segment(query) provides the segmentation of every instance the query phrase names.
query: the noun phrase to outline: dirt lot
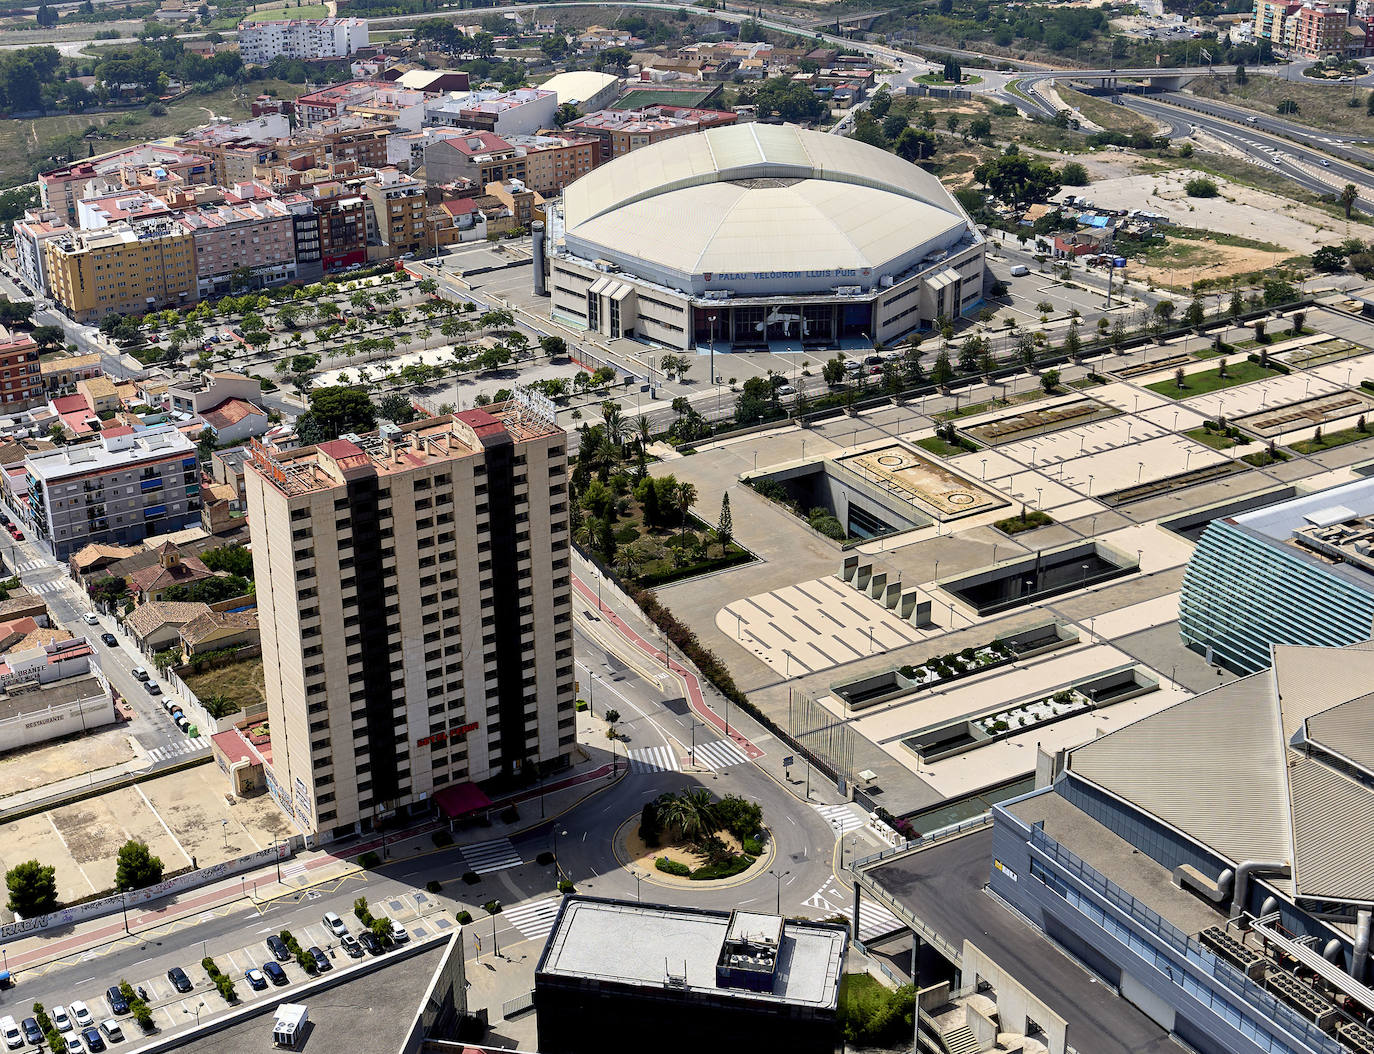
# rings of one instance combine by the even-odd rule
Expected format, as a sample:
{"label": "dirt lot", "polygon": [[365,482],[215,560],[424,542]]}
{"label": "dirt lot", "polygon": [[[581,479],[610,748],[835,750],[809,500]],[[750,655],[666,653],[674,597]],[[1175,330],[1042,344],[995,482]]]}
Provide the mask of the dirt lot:
{"label": "dirt lot", "polygon": [[67,902],[112,888],[119,846],[132,837],[146,842],[169,874],[190,867],[193,856],[201,868],[271,845],[273,838],[290,833],[287,823],[268,795],[233,803],[226,795],[227,783],[215,765],[204,765],[0,826],[0,872],[23,860],[36,859],[55,868],[60,900]]}
{"label": "dirt lot", "polygon": [[[9,795],[46,786],[71,777],[85,775],[90,771],[97,775],[105,768],[121,765],[139,756],[133,747],[132,739],[122,726],[113,726],[85,737],[69,737],[28,749],[5,754],[0,760],[0,802]],[[100,769],[89,770],[90,759],[99,759]],[[79,741],[79,749],[74,746]]]}
{"label": "dirt lot", "polygon": [[1357,87],[1355,93],[1358,106],[1347,106],[1351,93],[1350,84],[1331,84],[1300,77],[1289,79],[1252,74],[1245,85],[1236,85],[1233,77],[1199,78],[1193,81],[1189,89],[1192,94],[1245,107],[1270,116],[1277,115],[1278,104],[1289,99],[1299,105],[1298,113],[1285,115],[1285,119],[1317,129],[1374,137],[1374,118],[1366,109],[1366,89]]}
{"label": "dirt lot", "polygon": [[1310,253],[1315,245],[1339,242],[1344,234],[1336,223],[1318,210],[1271,194],[1211,176],[1221,192],[1217,198],[1203,199],[1186,197],[1184,185],[1189,179],[1205,174],[1186,167],[1169,171],[1137,174],[1095,181],[1082,193],[1097,206],[1105,208],[1134,208],[1161,213],[1180,226],[1203,228],[1225,234],[1277,244],[1292,253]]}

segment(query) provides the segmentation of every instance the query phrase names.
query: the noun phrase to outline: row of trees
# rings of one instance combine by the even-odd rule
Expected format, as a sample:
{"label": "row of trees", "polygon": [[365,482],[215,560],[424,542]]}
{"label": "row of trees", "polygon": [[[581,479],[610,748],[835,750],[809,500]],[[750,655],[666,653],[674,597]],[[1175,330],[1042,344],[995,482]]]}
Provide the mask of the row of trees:
{"label": "row of trees", "polygon": [[[8,893],[7,907],[22,918],[31,918],[51,913],[59,907],[55,868],[35,859],[18,863],[7,871],[5,880]],[[145,888],[161,882],[163,877],[163,864],[160,858],[151,853],[146,843],[131,838],[119,850],[116,863],[115,892],[124,892]]]}

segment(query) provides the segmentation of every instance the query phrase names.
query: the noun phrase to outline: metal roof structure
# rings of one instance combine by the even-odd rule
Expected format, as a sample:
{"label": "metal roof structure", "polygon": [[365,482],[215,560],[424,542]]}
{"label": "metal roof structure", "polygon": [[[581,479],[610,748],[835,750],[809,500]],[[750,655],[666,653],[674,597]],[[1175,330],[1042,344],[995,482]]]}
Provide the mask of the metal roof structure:
{"label": "metal roof structure", "polygon": [[968,217],[934,176],[892,154],[851,139],[790,126],[751,123],[674,137],[628,153],[571,184],[564,192],[563,229],[567,250],[587,260],[609,259],[628,272],[678,288],[725,288],[741,280],[782,280],[793,290],[832,288],[838,281],[869,285],[933,259],[973,234]]}
{"label": "metal roof structure", "polygon": [[1343,648],[1274,646],[1272,668],[1205,693],[1075,749],[1068,760],[1071,774],[1127,801],[1236,865],[1247,860],[1284,860],[1292,866],[1292,878],[1268,880],[1300,897],[1359,902],[1374,901],[1374,782],[1357,771],[1374,759],[1374,650],[1366,643]]}

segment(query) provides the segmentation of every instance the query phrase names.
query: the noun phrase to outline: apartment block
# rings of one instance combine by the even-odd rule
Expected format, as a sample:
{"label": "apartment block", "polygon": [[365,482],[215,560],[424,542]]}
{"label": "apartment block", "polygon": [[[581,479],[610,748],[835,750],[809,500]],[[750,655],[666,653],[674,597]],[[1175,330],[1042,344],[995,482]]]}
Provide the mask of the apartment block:
{"label": "apartment block", "polygon": [[471,179],[484,186],[490,183],[520,180],[541,194],[556,195],[577,178],[596,167],[601,160],[601,140],[593,136],[529,135],[499,136],[491,132],[458,133],[451,130],[430,129],[431,137],[423,151],[426,178],[432,183],[446,183],[458,179]]}
{"label": "apartment block", "polygon": [[362,190],[372,205],[379,237],[392,256],[418,252],[425,246],[427,204],[424,185],[412,177],[399,172],[394,167],[379,170],[376,178],[363,184]]}
{"label": "apartment block", "polygon": [[431,97],[422,92],[398,88],[395,84],[384,81],[349,81],[332,85],[297,97],[295,107],[299,127],[310,128],[325,121],[350,115],[413,131],[419,128],[423,120],[425,102]]}
{"label": "apartment block", "polygon": [[369,29],[367,19],[341,18],[264,21],[244,21],[238,25],[238,42],[243,62],[266,65],[278,56],[309,61],[343,58],[368,45]]}
{"label": "apartment block", "polygon": [[246,483],[255,565],[273,759],[267,787],[300,828],[326,840],[365,830],[393,817],[430,812],[446,791],[537,766],[551,769],[568,763],[575,736],[565,433],[546,415],[502,404],[279,453],[254,443]]}
{"label": "apartment block", "polygon": [[195,251],[198,297],[229,293],[235,272],[247,271],[255,285],[268,285],[290,280],[296,276],[295,250],[292,212],[278,200],[269,197],[262,199],[235,199],[231,202],[184,211],[176,219],[192,235]]}
{"label": "apartment block", "polygon": [[22,409],[46,398],[38,345],[28,336],[12,334],[0,326],[0,410]]}
{"label": "apartment block", "polygon": [[546,196],[557,196],[568,185],[599,165],[601,161],[601,140],[592,136],[541,135],[513,136],[508,141],[525,155],[526,173],[522,181],[533,191]]}
{"label": "apartment block", "polygon": [[173,532],[200,522],[200,473],[194,444],[171,424],[118,435],[102,435],[99,440],[32,454],[25,458],[29,518],[34,529],[52,546],[56,558],[61,562],[90,542],[137,543],[148,537]]}
{"label": "apartment block", "polygon": [[558,103],[557,93],[541,89],[530,88],[503,92],[487,90],[462,93],[453,93],[425,104],[425,123],[440,127],[457,127],[494,132],[498,135],[517,134],[531,134],[542,128],[553,127]]}
{"label": "apartment block", "polygon": [[142,315],[148,311],[189,305],[198,301],[194,248],[191,232],[171,218],[142,222],[125,222],[95,231],[76,231],[44,242],[45,263],[51,296],[74,321],[88,324],[113,313]]}
{"label": "apartment block", "polygon": [[737,115],[731,112],[667,106],[653,106],[635,110],[606,110],[592,113],[569,123],[565,128],[569,133],[594,137],[600,141],[600,159],[602,163],[637,149],[668,139],[706,129],[735,123]]}
{"label": "apartment block", "polygon": [[64,236],[71,233],[65,212],[40,207],[26,211],[22,220],[14,221],[13,234],[18,274],[34,295],[46,295],[49,287],[46,271],[45,243],[50,239]]}

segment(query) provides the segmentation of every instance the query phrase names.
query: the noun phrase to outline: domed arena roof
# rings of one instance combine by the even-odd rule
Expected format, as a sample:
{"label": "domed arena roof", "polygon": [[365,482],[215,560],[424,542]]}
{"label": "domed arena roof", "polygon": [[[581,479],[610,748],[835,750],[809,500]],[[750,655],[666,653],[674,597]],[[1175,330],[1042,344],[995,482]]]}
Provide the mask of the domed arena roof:
{"label": "domed arena roof", "polygon": [[933,175],[889,153],[851,139],[785,125],[742,124],[681,136],[628,153],[578,180],[564,192],[563,235],[567,250],[586,259],[606,259],[643,278],[693,293],[745,284],[762,293],[771,286],[796,292],[875,283],[881,275],[896,275],[960,241],[970,227],[966,215]]}

